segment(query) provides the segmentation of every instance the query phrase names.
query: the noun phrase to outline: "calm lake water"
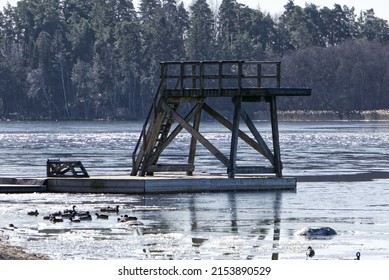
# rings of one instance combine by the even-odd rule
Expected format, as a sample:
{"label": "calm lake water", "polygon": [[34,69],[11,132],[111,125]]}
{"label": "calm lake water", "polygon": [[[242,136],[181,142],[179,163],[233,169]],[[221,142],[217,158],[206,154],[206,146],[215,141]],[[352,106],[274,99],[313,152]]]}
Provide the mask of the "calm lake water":
{"label": "calm lake water", "polygon": [[[284,176],[296,176],[300,179],[295,192],[243,192],[149,195],[69,194],[36,193],[32,194],[0,194],[0,238],[7,238],[11,244],[21,246],[32,252],[47,254],[54,259],[269,259],[305,259],[306,246],[312,246],[316,252],[315,259],[354,259],[357,251],[361,252],[361,259],[389,259],[389,180],[387,174],[389,163],[389,122],[280,122],[280,136]],[[81,160],[91,175],[110,174],[128,174],[131,169],[131,155],[143,123],[134,122],[0,122],[0,177],[45,176],[47,158]],[[53,223],[43,219],[45,215],[71,207],[76,204],[78,210],[90,211],[94,216],[92,221]],[[228,155],[230,137],[223,129],[213,123],[203,123],[202,132],[221,150]],[[199,146],[196,173],[220,173],[226,170],[206,151]],[[318,227],[330,226],[339,233],[330,239],[305,239],[297,233],[306,227]],[[189,135],[184,133],[177,140],[171,149],[166,151],[168,161],[178,161],[187,154]],[[238,159],[243,165],[246,161],[264,164],[250,148],[240,144]],[[94,219],[100,207],[120,205],[120,213],[111,214],[108,220]],[[138,217],[143,225],[134,226],[118,223],[117,218],[125,214]],[[266,141],[271,139],[269,123],[257,122],[257,126]],[[26,212],[36,209],[41,213],[37,216],[28,216]],[[9,223],[16,225],[16,229],[8,228]]]}

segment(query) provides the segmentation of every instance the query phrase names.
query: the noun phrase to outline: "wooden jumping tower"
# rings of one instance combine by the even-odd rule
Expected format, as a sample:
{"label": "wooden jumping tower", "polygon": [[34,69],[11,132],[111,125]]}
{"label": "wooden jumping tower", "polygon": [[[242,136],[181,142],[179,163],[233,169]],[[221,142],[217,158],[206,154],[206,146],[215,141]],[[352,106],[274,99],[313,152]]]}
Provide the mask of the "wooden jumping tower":
{"label": "wooden jumping tower", "polygon": [[[200,143],[226,167],[229,178],[234,178],[238,174],[274,174],[278,177],[282,178],[282,166],[279,139],[276,98],[280,96],[308,96],[312,93],[310,88],[281,88],[281,62],[211,61],[196,61],[194,62],[161,62],[161,81],[138,141],[132,155],[133,164],[131,175],[136,176],[154,175],[155,172],[184,172],[188,175],[192,175],[195,168],[196,144]],[[199,131],[202,110],[210,116],[231,131],[231,137],[230,152],[228,156],[224,154]],[[246,112],[242,107],[242,102],[265,102],[269,104],[270,110],[272,137],[272,149],[270,149]],[[183,129],[191,134],[191,142],[186,163],[174,164],[170,163],[164,164],[158,162],[162,153]],[[237,166],[237,154],[239,138],[250,146],[271,164],[265,167],[253,166]],[[230,121],[219,113],[206,102],[209,97],[230,97],[234,108]],[[244,121],[253,136],[248,135],[239,128],[240,120]],[[184,115],[180,114],[179,107],[186,102],[191,109]],[[173,130],[173,124],[177,124]]]}

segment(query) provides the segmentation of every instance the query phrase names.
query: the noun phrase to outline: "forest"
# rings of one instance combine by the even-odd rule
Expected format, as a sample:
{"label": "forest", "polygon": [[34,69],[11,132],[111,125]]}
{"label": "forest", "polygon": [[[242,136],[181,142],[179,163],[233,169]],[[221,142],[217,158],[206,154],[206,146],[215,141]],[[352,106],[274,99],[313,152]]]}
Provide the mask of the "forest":
{"label": "forest", "polygon": [[320,7],[309,3],[302,7],[294,4],[293,0],[286,0],[283,12],[276,17],[257,9],[253,9],[234,0],[221,0],[220,5],[204,0],[194,0],[189,7],[177,0],[140,0],[139,7],[135,7],[132,0],[20,0],[15,7],[9,4],[0,12],[0,119],[49,120],[122,120],[143,119],[149,109],[151,101],[158,87],[161,61],[209,60],[274,60],[282,62],[282,86],[312,87],[312,96],[281,100],[278,109],[286,111],[333,111],[341,117],[351,116],[356,112],[389,109],[389,26],[386,20],[376,17],[373,9],[356,12],[354,8],[336,4],[332,7]]}

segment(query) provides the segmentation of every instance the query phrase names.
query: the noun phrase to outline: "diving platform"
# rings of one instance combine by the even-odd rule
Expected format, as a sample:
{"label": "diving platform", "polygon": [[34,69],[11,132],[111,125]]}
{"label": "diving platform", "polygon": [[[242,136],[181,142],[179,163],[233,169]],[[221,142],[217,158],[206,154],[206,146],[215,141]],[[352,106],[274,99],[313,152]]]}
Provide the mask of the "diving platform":
{"label": "diving platform", "polygon": [[[58,159],[48,159],[47,164],[47,177],[40,179],[0,179],[0,192],[106,193],[141,194],[193,192],[242,191],[275,190],[295,190],[297,178],[283,177],[277,114],[277,98],[311,96],[311,88],[293,88],[281,87],[281,62],[213,61],[195,61],[193,62],[161,62],[161,81],[152,102],[151,107],[133,151],[131,174],[111,176],[90,176],[80,161],[62,161]],[[267,105],[269,110],[271,133],[271,137],[264,137],[244,107],[246,103],[255,104],[263,103]],[[222,136],[229,141],[229,151],[219,145],[218,140],[207,138],[207,134],[200,129],[205,114],[225,131]],[[210,170],[196,173],[198,154],[198,143],[204,147],[201,153],[207,152],[214,157],[223,171]],[[187,147],[183,147],[177,152],[177,146],[172,145],[179,135],[185,131],[189,134]],[[246,146],[245,156],[249,154],[249,158],[239,157],[240,148],[242,143]],[[178,161],[172,161],[165,154],[169,147],[173,147],[173,157]],[[246,149],[252,149],[252,154]]]}
{"label": "diving platform", "polygon": [[[269,61],[190,61],[188,62],[161,62],[161,80],[139,138],[132,155],[132,176],[152,176],[156,173],[168,174],[184,172],[188,176],[192,176],[196,168],[196,145],[199,143],[225,167],[225,171],[230,179],[234,178],[238,175],[274,176],[282,179],[282,167],[277,114],[277,98],[282,97],[307,96],[311,95],[311,88],[293,88],[281,87],[281,63]],[[267,143],[244,108],[244,103],[263,103],[269,106],[272,139],[271,143]],[[231,140],[229,153],[226,154],[201,131],[201,123],[204,113],[229,131]],[[186,159],[181,162],[172,162],[163,160],[164,151],[183,130],[190,134],[191,138]],[[251,147],[258,158],[264,159],[265,165],[260,166],[256,163],[246,161],[243,166],[237,164],[239,149],[238,141],[242,141]],[[220,112],[208,100],[218,98],[221,104],[227,98],[233,110]],[[241,128],[241,121],[247,126],[249,133],[244,132]]]}

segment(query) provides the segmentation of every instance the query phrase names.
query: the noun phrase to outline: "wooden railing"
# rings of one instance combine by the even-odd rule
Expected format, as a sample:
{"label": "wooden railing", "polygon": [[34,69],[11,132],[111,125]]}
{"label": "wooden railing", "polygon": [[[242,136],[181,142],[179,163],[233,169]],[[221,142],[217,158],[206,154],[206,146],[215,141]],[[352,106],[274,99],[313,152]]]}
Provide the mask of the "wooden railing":
{"label": "wooden railing", "polygon": [[251,61],[247,62],[243,61],[198,61],[196,62],[161,62],[161,78],[163,90],[192,90],[200,90],[198,91],[213,89],[219,90],[221,94],[223,89],[259,88],[266,87],[281,87],[281,63],[268,61]]}

